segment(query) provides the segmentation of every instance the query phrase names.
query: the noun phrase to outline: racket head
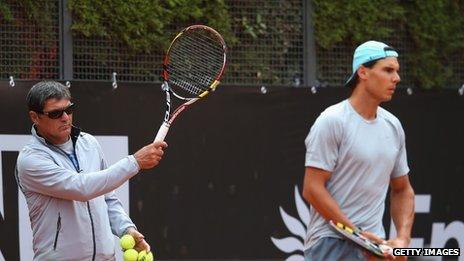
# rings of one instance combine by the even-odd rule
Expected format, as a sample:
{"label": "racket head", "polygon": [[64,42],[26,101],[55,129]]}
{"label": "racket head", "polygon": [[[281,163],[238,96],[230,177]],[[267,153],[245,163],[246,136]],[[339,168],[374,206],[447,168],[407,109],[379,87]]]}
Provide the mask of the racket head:
{"label": "racket head", "polygon": [[357,244],[370,252],[378,257],[382,257],[383,258],[387,256],[388,254],[379,245],[364,237],[359,234],[353,229],[340,223],[336,223],[331,220],[330,219],[329,223],[332,228],[341,235],[351,241]]}
{"label": "racket head", "polygon": [[176,96],[186,99],[203,97],[216,88],[225,70],[227,58],[226,60],[227,47],[223,38],[218,32],[210,27],[203,25],[192,25],[182,30],[172,41],[164,59],[162,77],[165,82],[167,82],[170,89]]}

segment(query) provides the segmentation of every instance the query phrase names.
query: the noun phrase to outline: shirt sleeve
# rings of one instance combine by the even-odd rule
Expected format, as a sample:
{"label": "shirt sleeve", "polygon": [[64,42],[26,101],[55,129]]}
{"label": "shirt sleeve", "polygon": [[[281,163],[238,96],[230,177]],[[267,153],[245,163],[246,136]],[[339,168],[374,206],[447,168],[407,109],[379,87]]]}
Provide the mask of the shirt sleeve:
{"label": "shirt sleeve", "polygon": [[51,157],[42,153],[36,153],[18,158],[18,180],[22,188],[32,192],[35,192],[50,196],[69,200],[86,201],[113,191],[138,172],[138,167],[132,156],[127,156],[104,170],[88,173],[76,174],[76,172],[62,167],[55,163]]}
{"label": "shirt sleeve", "polygon": [[[115,191],[111,191],[105,195],[105,201],[107,205],[108,213],[109,220],[112,233],[118,237],[122,237],[125,232],[127,228],[132,227],[136,228],[135,224],[132,221],[129,216],[125,211],[123,207],[122,203],[117,197]],[[108,165],[102,149],[99,143],[97,142],[98,147],[101,159],[101,170],[108,168]],[[137,169],[139,170],[138,164],[134,157],[131,155],[127,157],[133,164],[137,165]]]}
{"label": "shirt sleeve", "polygon": [[113,191],[105,195],[105,200],[108,207],[108,214],[111,228],[113,234],[119,237],[123,235],[127,228],[132,227],[136,228],[136,227],[130,218],[124,210],[121,202],[116,196],[114,191]]}
{"label": "shirt sleeve", "polygon": [[400,123],[399,130],[400,142],[400,146],[399,150],[393,170],[391,174],[391,178],[394,178],[406,175],[408,174],[410,169],[409,169],[407,161],[407,155],[405,141],[405,133]]}
{"label": "shirt sleeve", "polygon": [[313,167],[325,170],[331,172],[334,170],[337,162],[339,151],[339,146],[341,138],[341,132],[340,123],[333,117],[328,116],[323,113],[317,118],[305,140],[306,149],[305,164],[306,167]]}

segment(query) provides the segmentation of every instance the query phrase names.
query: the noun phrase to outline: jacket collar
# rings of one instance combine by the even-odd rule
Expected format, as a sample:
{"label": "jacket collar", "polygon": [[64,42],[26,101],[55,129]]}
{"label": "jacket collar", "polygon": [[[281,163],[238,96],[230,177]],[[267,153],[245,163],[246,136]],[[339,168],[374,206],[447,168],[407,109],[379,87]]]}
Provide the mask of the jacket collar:
{"label": "jacket collar", "polygon": [[[37,131],[36,126],[37,125],[33,124],[31,130],[31,132],[32,136],[39,140],[42,144],[47,145],[54,145],[51,143],[41,136],[40,135]],[[80,135],[81,131],[81,129],[73,125],[72,127],[71,125],[71,133],[70,135],[74,146],[76,144],[77,140]]]}

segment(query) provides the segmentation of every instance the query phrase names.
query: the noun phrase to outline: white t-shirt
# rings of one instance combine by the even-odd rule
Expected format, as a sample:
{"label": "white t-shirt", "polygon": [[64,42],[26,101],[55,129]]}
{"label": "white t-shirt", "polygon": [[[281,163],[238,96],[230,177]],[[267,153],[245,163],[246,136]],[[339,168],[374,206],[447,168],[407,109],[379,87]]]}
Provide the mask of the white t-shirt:
{"label": "white t-shirt", "polygon": [[58,147],[62,150],[67,154],[70,155],[70,154],[74,154],[74,146],[71,138],[69,138],[65,143],[56,145]]}
{"label": "white t-shirt", "polygon": [[[404,131],[399,120],[385,109],[378,107],[376,118],[372,120],[367,120],[357,113],[347,99],[326,109],[316,120],[305,140],[306,148],[306,155],[305,166],[319,168],[331,172],[332,176],[326,184],[327,189],[339,205],[342,211],[355,225],[360,227],[364,230],[373,232],[380,236],[385,238],[385,233],[382,223],[385,199],[391,178],[407,175],[409,171],[406,154]],[[322,237],[340,237],[331,229],[326,221],[315,209],[311,208],[307,237],[305,241],[305,249],[309,248]]]}
{"label": "white t-shirt", "polygon": [[71,161],[78,172],[80,172],[79,163],[77,157],[75,153],[74,146],[73,142],[71,138],[69,138],[68,141],[62,144],[55,145],[66,153],[68,157]]}

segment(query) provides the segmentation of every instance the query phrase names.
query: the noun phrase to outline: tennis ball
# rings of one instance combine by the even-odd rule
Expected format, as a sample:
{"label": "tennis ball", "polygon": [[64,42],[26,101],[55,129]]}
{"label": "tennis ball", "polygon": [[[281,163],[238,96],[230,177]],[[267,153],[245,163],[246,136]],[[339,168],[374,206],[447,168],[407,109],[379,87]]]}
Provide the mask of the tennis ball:
{"label": "tennis ball", "polygon": [[141,250],[139,254],[139,259],[138,257],[137,261],[153,261],[153,254],[152,252],[148,252],[144,250]]}
{"label": "tennis ball", "polygon": [[154,261],[154,257],[152,253],[153,252],[148,252],[146,257],[145,260],[146,261]]}
{"label": "tennis ball", "polygon": [[131,235],[127,234],[120,238],[120,244],[123,250],[131,249],[134,248],[135,244],[135,240],[134,239]]}
{"label": "tennis ball", "polygon": [[145,250],[141,250],[143,251],[140,251],[138,255],[138,259],[136,260],[140,261],[144,261],[146,260],[147,252]]}
{"label": "tennis ball", "polygon": [[138,256],[138,252],[134,249],[129,249],[125,251],[123,257],[124,261],[137,261]]}
{"label": "tennis ball", "polygon": [[143,251],[139,252],[138,259],[138,261],[152,261],[154,260],[152,252],[148,252],[148,254],[145,250],[141,250]]}

